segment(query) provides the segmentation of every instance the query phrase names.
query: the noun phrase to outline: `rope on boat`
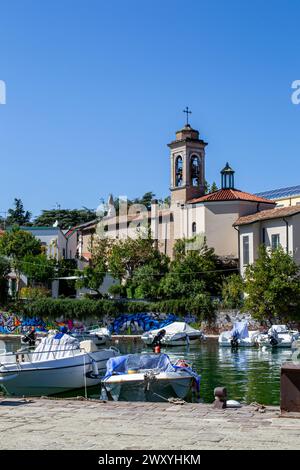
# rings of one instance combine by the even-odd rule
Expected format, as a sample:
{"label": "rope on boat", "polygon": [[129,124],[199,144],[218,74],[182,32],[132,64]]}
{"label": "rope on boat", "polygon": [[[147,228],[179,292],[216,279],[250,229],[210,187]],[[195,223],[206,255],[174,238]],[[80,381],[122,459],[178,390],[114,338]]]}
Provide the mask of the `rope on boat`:
{"label": "rope on boat", "polygon": [[256,408],[255,411],[260,411],[258,412],[262,413],[266,412],[266,406],[262,404],[260,404],[256,402],[251,402],[249,406],[254,406]]}
{"label": "rope on boat", "polygon": [[87,400],[87,382],[86,373],[86,369],[85,354],[83,356],[84,375],[84,383],[85,397]]}
{"label": "rope on boat", "polygon": [[182,399],[173,397],[168,398],[164,397],[161,395],[157,393],[150,390],[151,393],[156,396],[164,400],[169,403],[177,405],[182,405],[186,404],[186,401]]}

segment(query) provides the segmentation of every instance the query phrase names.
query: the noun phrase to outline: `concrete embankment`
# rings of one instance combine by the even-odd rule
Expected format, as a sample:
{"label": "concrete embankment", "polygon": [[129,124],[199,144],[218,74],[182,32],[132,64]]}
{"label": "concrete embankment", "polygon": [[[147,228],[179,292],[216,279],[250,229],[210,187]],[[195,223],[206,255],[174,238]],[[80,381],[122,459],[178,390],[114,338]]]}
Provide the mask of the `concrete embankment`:
{"label": "concrete embankment", "polygon": [[91,400],[61,399],[23,399],[8,398],[0,400],[0,428],[1,436],[0,449],[92,449],[122,450],[141,449],[270,449],[300,449],[300,419],[281,418],[278,407],[267,407],[262,414],[256,406],[245,406],[239,409],[215,410],[212,405],[200,404],[191,404],[177,405],[166,403],[147,403],[103,402]]}

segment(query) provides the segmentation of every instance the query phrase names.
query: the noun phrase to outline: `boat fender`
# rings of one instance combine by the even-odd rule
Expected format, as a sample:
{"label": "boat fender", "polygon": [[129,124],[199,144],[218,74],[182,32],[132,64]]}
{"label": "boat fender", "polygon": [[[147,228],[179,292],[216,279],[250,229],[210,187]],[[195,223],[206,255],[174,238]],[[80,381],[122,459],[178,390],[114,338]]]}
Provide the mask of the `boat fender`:
{"label": "boat fender", "polygon": [[93,379],[98,379],[99,377],[99,372],[97,363],[93,358],[92,361],[92,371],[90,371],[86,373],[86,377]]}
{"label": "boat fender", "polygon": [[94,375],[98,375],[99,373],[97,362],[94,360],[92,360],[92,370]]}
{"label": "boat fender", "polygon": [[242,406],[241,403],[235,400],[227,400],[226,405],[227,408],[240,408]]}

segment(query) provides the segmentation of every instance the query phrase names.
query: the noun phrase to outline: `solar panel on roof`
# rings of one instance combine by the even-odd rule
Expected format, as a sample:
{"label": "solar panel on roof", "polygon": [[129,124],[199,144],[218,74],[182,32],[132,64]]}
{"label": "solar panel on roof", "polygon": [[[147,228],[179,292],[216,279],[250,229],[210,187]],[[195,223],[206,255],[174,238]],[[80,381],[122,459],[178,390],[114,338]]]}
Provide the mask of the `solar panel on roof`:
{"label": "solar panel on roof", "polygon": [[277,199],[291,196],[295,196],[299,195],[300,197],[300,185],[296,185],[298,186],[295,186],[283,188],[267,191],[256,193],[257,196],[262,197],[269,199]]}

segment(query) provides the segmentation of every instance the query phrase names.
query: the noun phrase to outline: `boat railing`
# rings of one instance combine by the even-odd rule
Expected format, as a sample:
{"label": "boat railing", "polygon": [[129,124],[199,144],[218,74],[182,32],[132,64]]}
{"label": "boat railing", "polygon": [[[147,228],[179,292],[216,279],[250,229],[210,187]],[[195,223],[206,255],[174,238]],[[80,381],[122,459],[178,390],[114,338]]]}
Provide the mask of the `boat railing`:
{"label": "boat railing", "polygon": [[[0,365],[5,367],[5,365],[17,364],[21,365],[21,364],[26,362],[35,363],[42,361],[47,361],[66,358],[70,357],[74,357],[80,354],[81,352],[86,353],[85,348],[78,347],[73,349],[60,349],[40,351],[31,351],[27,349],[7,353],[0,355]],[[67,353],[69,354],[65,356],[61,355],[58,358],[58,353]],[[34,359],[39,355],[41,355],[42,359],[36,360]],[[44,360],[43,357],[43,356],[47,357]],[[5,362],[2,362],[4,358]]]}

